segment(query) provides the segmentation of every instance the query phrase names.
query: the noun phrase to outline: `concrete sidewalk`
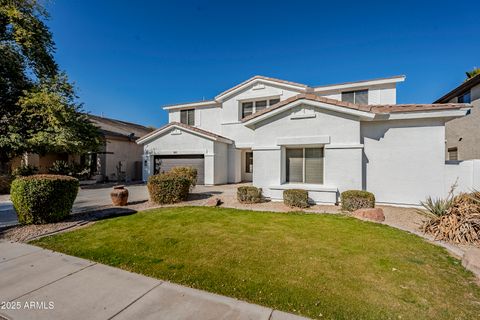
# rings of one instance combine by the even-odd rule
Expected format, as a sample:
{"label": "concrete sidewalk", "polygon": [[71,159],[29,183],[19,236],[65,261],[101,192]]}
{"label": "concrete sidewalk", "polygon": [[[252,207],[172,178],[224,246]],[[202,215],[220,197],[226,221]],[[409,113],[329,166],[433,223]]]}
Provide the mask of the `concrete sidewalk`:
{"label": "concrete sidewalk", "polygon": [[226,297],[154,279],[78,258],[20,243],[0,242],[0,301],[1,305],[0,318],[13,319],[219,319],[306,319],[301,317]]}

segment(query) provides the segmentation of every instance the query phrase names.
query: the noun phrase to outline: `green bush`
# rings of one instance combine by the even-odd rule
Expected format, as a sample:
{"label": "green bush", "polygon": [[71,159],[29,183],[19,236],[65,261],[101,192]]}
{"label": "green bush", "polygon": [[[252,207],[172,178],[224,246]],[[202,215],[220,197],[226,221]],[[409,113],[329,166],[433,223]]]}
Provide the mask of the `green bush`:
{"label": "green bush", "polygon": [[242,186],[237,188],[237,200],[241,203],[258,203],[262,201],[262,189],[251,186]]}
{"label": "green bush", "polygon": [[151,201],[160,204],[167,204],[176,203],[182,201],[187,200],[188,194],[190,189],[191,181],[184,176],[175,174],[170,172],[154,175],[149,177],[147,185]]}
{"label": "green bush", "polygon": [[88,178],[89,170],[87,166],[83,166],[79,164],[75,163],[70,163],[66,161],[61,160],[57,160],[53,162],[52,166],[48,169],[49,173],[61,175],[66,175],[75,177],[79,179],[83,179]]}
{"label": "green bush", "polygon": [[197,169],[192,167],[173,167],[169,172],[176,175],[185,177],[186,178],[190,181],[190,190],[194,188],[196,186],[197,180]]}
{"label": "green bush", "polygon": [[13,178],[11,175],[7,174],[0,174],[0,194],[8,194],[10,193],[11,183],[13,179]]}
{"label": "green bush", "polygon": [[38,224],[56,222],[68,217],[71,211],[73,204],[78,192],[79,183],[77,179],[71,177],[59,175],[34,175],[32,176],[16,178],[12,183],[10,196],[12,201],[20,223],[25,224]]}
{"label": "green bush", "polygon": [[359,190],[349,190],[341,193],[341,206],[343,210],[350,211],[354,211],[361,208],[375,208],[375,195],[367,191]]}
{"label": "green bush", "polygon": [[305,208],[309,207],[308,198],[308,191],[300,189],[290,189],[288,190],[284,190],[283,195],[284,203],[289,206],[292,207]]}
{"label": "green bush", "polygon": [[38,168],[34,166],[30,165],[21,165],[13,170],[12,172],[12,176],[17,177],[21,177],[30,176],[35,174],[38,172]]}

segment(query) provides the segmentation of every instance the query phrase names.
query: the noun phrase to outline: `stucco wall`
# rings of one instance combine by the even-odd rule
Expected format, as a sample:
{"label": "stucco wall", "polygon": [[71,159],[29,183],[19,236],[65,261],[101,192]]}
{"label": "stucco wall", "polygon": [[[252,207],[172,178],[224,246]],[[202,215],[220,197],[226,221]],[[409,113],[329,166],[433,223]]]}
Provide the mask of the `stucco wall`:
{"label": "stucco wall", "polygon": [[[446,125],[446,152],[448,148],[457,147],[458,151],[458,159],[461,160],[480,159],[480,84],[471,89],[471,98],[473,107],[470,114],[464,117],[449,121]],[[456,102],[457,98],[454,98],[452,102]]]}
{"label": "stucco wall", "polygon": [[228,182],[228,145],[224,143],[218,142],[214,142],[214,150],[215,154],[214,159],[214,184],[224,184]]}
{"label": "stucco wall", "polygon": [[444,196],[444,131],[443,120],[423,119],[415,120],[382,121],[374,122],[362,122],[361,128],[362,142],[364,146],[363,167],[364,179],[364,187],[369,191],[374,193],[377,201],[389,203],[417,205],[428,196],[439,197]]}
{"label": "stucco wall", "polygon": [[[204,107],[196,108],[194,113],[195,117],[195,127],[198,127],[214,133],[221,134],[221,125],[219,120],[223,110],[219,107],[212,106],[210,107]],[[169,110],[169,122],[180,122],[180,110]]]}
{"label": "stucco wall", "polygon": [[121,170],[125,172],[127,182],[143,178],[137,174],[137,166],[142,164],[135,164],[142,161],[143,147],[131,141],[111,139],[107,139],[106,146],[105,165],[104,174],[111,180],[117,180],[117,166],[120,161],[124,166]]}
{"label": "stucco wall", "polygon": [[390,84],[377,85],[366,87],[360,87],[353,89],[334,90],[317,92],[318,95],[327,97],[332,99],[341,100],[341,91],[352,91],[369,89],[368,98],[368,104],[396,104],[396,84],[394,83]]}

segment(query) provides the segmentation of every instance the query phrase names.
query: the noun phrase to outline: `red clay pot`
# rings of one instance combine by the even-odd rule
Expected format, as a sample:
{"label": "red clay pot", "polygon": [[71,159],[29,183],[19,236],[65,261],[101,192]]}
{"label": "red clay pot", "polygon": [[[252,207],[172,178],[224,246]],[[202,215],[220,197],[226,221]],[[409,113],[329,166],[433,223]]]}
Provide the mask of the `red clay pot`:
{"label": "red clay pot", "polygon": [[126,189],[124,185],[117,185],[119,186],[114,186],[112,191],[110,194],[112,202],[114,206],[126,206],[128,202],[128,197],[129,193],[127,189]]}

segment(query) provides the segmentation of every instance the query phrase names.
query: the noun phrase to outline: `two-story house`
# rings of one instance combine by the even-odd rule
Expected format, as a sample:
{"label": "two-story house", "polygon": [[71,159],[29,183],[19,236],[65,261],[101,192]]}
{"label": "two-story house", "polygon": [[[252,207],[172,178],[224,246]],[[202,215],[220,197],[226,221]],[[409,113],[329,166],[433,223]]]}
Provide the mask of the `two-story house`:
{"label": "two-story house", "polygon": [[443,196],[449,182],[445,175],[444,126],[446,121],[463,116],[469,111],[469,105],[456,103],[440,104],[396,104],[396,85],[406,79],[402,76],[313,87],[298,83],[260,76],[255,76],[219,94],[212,100],[166,106],[170,123],[138,140],[144,147],[144,181],[151,175],[178,166],[195,166],[198,170],[200,184],[209,185],[250,181],[257,187],[261,187],[265,196],[274,200],[281,200],[284,189],[297,188],[308,190],[311,201],[318,203],[337,203],[340,192],[351,189],[362,189],[374,192],[378,202],[416,205],[428,195]]}
{"label": "two-story house", "polygon": [[469,103],[473,106],[471,112],[468,116],[449,121],[446,125],[446,140],[447,160],[461,160],[480,159],[480,74],[469,79],[440,98],[433,103]]}

